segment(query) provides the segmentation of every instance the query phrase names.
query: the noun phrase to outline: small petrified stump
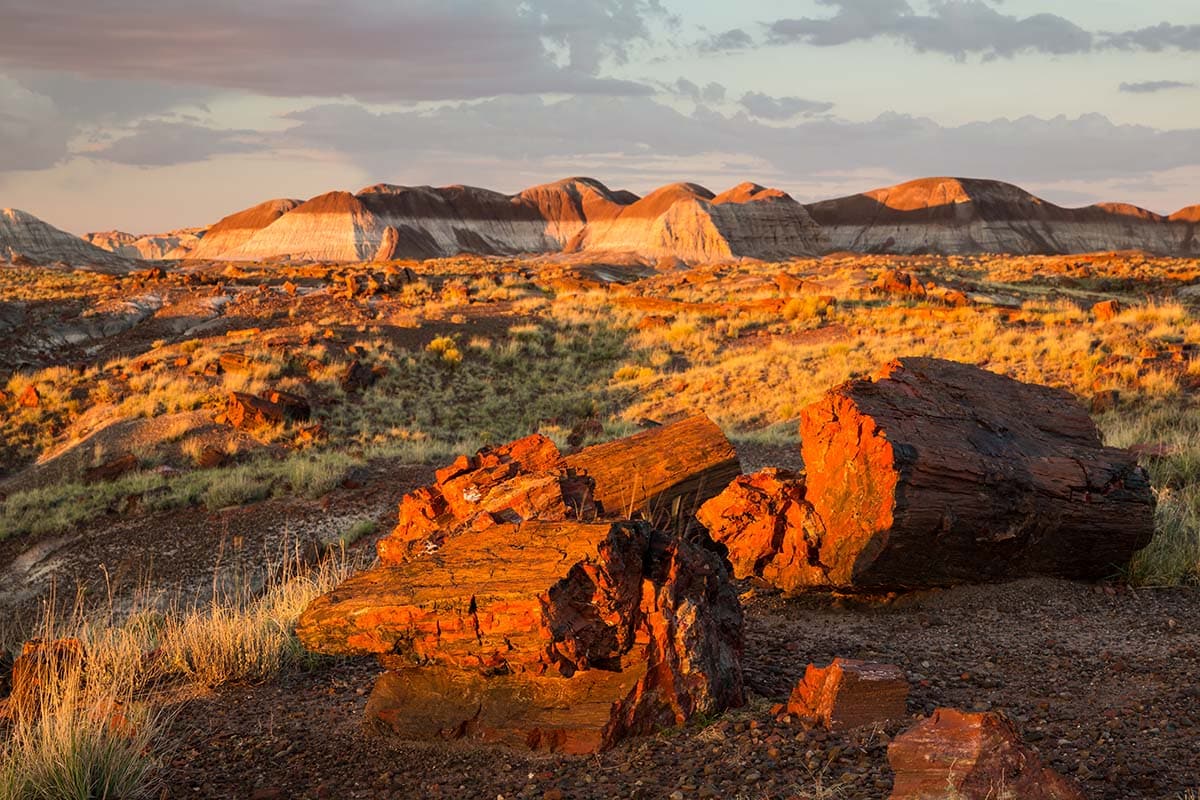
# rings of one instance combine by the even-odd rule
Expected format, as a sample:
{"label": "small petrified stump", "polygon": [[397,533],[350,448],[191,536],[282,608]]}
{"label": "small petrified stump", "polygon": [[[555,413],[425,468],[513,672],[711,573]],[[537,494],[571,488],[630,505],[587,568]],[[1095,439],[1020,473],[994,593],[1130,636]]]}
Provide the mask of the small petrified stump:
{"label": "small petrified stump", "polygon": [[9,704],[13,710],[31,712],[36,710],[43,690],[53,691],[57,685],[79,670],[84,662],[85,654],[82,642],[76,638],[62,638],[53,640],[33,639],[25,642],[20,655],[12,663]]}
{"label": "small petrified stump", "polygon": [[741,667],[742,611],[721,559],[701,546],[654,530],[645,523],[533,522],[460,532],[432,554],[357,574],[307,607],[296,630],[307,648],[329,654],[375,654],[390,671],[380,678],[367,709],[372,719],[406,739],[463,738],[565,752],[590,752],[607,747],[624,737],[683,722],[696,712],[714,713],[743,702]]}
{"label": "small petrified stump", "polygon": [[1043,765],[1036,752],[1022,742],[1017,731],[1009,721],[994,713],[969,713],[942,707],[929,717],[895,738],[888,748],[888,760],[895,774],[891,800],[943,800],[949,796],[969,800],[992,800],[1009,797],[1025,800],[1084,800],[1085,796],[1076,784]]}
{"label": "small petrified stump", "polygon": [[137,469],[139,465],[137,457],[132,454],[126,454],[99,465],[85,469],[82,477],[86,483],[93,483],[111,481]]}
{"label": "small petrified stump", "polygon": [[1099,321],[1109,321],[1115,318],[1121,312],[1121,307],[1120,302],[1114,299],[1098,302],[1091,307],[1091,311],[1094,318]]}
{"label": "small petrified stump", "polygon": [[697,513],[697,518],[714,540],[725,545],[735,578],[759,578],[785,590],[820,583],[824,575],[813,562],[816,547],[822,539],[823,527],[805,499],[804,476],[781,469],[769,468],[754,474],[739,476],[720,494],[704,503]]}
{"label": "small petrified stump", "polygon": [[232,427],[243,430],[250,430],[267,425],[280,424],[290,421],[303,421],[308,419],[311,413],[311,409],[306,399],[298,395],[279,391],[271,391],[265,397],[239,392],[231,392],[224,414],[225,420]]}
{"label": "small petrified stump", "polygon": [[30,408],[36,408],[40,406],[41,400],[40,394],[35,386],[30,383],[19,396],[18,402],[21,407]]}
{"label": "small petrified stump", "polygon": [[787,705],[788,714],[818,722],[830,730],[845,730],[905,718],[909,687],[901,669],[895,665],[872,663],[850,659],[836,658],[829,666],[821,668],[809,663],[805,675],[794,688]]}
{"label": "small petrified stump", "polygon": [[929,358],[905,358],[890,363],[873,379],[846,382],[801,412],[802,453],[807,472],[806,499],[825,527],[822,538],[810,551],[810,562],[824,574],[824,585],[852,588],[907,588],[999,579],[1034,573],[1092,580],[1111,574],[1148,543],[1153,533],[1154,499],[1147,475],[1130,451],[1103,446],[1091,418],[1073,397],[1064,391],[1023,383],[969,365]]}

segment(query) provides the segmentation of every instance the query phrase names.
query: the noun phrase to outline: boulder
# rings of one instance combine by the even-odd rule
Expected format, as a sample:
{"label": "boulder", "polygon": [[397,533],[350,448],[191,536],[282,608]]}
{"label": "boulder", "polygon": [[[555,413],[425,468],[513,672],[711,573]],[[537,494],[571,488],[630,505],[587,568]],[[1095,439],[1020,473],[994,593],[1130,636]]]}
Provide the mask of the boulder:
{"label": "boulder", "polygon": [[356,359],[350,363],[342,376],[340,383],[342,390],[348,394],[362,391],[374,384],[377,376],[372,369]]}
{"label": "boulder", "polygon": [[304,610],[296,633],[309,650],[336,655],[375,654],[389,671],[378,680],[367,713],[377,724],[407,739],[471,739],[570,753],[595,752],[629,736],[684,722],[694,713],[715,713],[744,702],[741,670],[742,612],[722,561],[707,549],[639,522],[530,521],[465,531],[447,539],[437,551],[358,573]]}
{"label": "boulder", "polygon": [[906,704],[909,687],[902,670],[894,665],[872,663],[850,659],[836,658],[828,667],[819,667],[809,663],[805,675],[792,691],[787,706],[788,714],[817,722],[830,730],[846,730],[906,718]]}
{"label": "boulder", "polygon": [[823,525],[822,539],[809,549],[810,562],[823,575],[815,584],[847,588],[872,589],[924,587],[1041,574],[1093,580],[1113,574],[1153,536],[1154,499],[1147,475],[1131,452],[1104,446],[1088,414],[1068,392],[1024,383],[965,364],[926,358],[905,358],[890,363],[872,379],[847,381],[801,412],[802,456],[807,469],[805,498]]}
{"label": "boulder", "polygon": [[903,296],[920,298],[926,296],[926,290],[919,279],[911,273],[896,269],[886,269],[878,276],[872,287],[872,291],[879,294]]}
{"label": "boulder", "polygon": [[895,774],[891,800],[943,800],[949,796],[963,800],[992,800],[1009,797],[1025,800],[1084,800],[1085,796],[1076,784],[1043,765],[1036,752],[1022,742],[1014,726],[997,713],[970,713],[944,707],[894,739],[888,747],[888,760]]}
{"label": "boulder", "polygon": [[21,394],[18,401],[21,407],[30,408],[36,408],[40,406],[41,400],[40,394],[34,385],[30,383]]}
{"label": "boulder", "polygon": [[822,540],[823,528],[805,499],[804,476],[781,469],[769,468],[756,473],[735,478],[722,493],[704,503],[697,512],[697,518],[713,539],[726,547],[734,576],[740,579],[758,578],[787,591],[821,582],[824,576],[813,562],[812,549]]}

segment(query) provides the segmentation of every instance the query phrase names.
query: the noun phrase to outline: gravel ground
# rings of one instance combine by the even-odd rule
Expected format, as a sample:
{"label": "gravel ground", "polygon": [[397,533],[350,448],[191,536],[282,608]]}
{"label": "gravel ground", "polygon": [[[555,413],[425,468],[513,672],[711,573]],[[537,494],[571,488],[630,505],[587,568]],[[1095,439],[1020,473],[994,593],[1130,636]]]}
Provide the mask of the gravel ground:
{"label": "gravel ground", "polygon": [[380,737],[363,726],[363,707],[377,668],[371,660],[338,663],[261,686],[233,688],[181,705],[173,724],[167,796],[207,798],[542,798],[886,798],[892,787],[885,746],[911,720],[843,735],[810,729],[772,713],[810,662],[825,663],[837,655],[886,661],[902,665],[913,685],[908,708],[913,720],[941,705],[1007,712],[1051,766],[1080,780],[1088,796],[1098,798],[1175,798],[1200,784],[1200,594],[1187,590],[1137,591],[1039,579],[994,586],[970,587],[867,601],[816,594],[790,599],[745,585],[747,614],[746,675],[751,697],[747,707],[650,738],[635,739],[595,758],[544,756],[448,743],[405,744]]}

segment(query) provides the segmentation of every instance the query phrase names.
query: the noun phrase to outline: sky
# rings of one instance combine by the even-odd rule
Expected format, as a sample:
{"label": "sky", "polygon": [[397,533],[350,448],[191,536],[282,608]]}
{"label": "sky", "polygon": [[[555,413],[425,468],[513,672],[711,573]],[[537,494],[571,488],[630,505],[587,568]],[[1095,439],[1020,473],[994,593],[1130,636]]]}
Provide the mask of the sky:
{"label": "sky", "polygon": [[1122,200],[1166,213],[1200,202],[1200,1],[1184,0],[523,0],[205,0],[0,0],[0,207],[19,207],[73,233],[113,229],[143,234],[204,224],[270,197],[301,197],[377,183],[478,185],[509,192],[576,174],[639,192],[682,179],[718,190],[748,180],[784,189],[803,202],[844,195],[917,177],[947,175],[1008,180],[1063,206]]}

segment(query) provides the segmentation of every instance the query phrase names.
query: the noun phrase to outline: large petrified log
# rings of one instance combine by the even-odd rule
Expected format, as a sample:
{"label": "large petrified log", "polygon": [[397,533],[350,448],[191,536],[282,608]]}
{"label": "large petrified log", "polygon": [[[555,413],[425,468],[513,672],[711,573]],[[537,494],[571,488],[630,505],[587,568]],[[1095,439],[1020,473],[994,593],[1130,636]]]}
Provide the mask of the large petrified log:
{"label": "large petrified log", "polygon": [[929,717],[895,738],[888,748],[888,759],[895,773],[892,800],[941,800],[951,797],[967,800],[991,800],[1009,797],[1024,800],[1083,800],[1084,796],[1078,785],[1042,764],[1036,752],[1023,743],[1011,723],[995,713],[970,713],[942,707]]}
{"label": "large petrified log", "polygon": [[375,654],[390,671],[380,678],[367,709],[373,720],[406,738],[470,738],[565,752],[590,752],[613,744],[621,737],[683,722],[695,712],[713,713],[744,701],[740,666],[742,613],[722,560],[701,546],[655,530],[644,522],[529,521],[460,532],[429,553],[360,573],[314,602],[303,613],[296,631],[307,648],[329,654]]}
{"label": "large petrified log", "polygon": [[382,562],[397,564],[440,546],[448,538],[465,531],[530,520],[565,520],[644,516],[663,529],[678,529],[680,521],[686,522],[697,505],[720,491],[741,470],[735,451],[719,428],[702,415],[563,457],[553,442],[538,433],[496,448],[485,448],[473,456],[460,456],[452,465],[437,471],[435,483],[410,493],[401,500],[396,528],[376,545]]}
{"label": "large petrified log", "polygon": [[807,469],[805,498],[825,527],[820,540],[810,551],[810,563],[824,575],[816,584],[860,588],[900,588],[994,579],[1034,573],[1093,579],[1111,573],[1151,540],[1154,502],[1147,475],[1130,452],[1103,446],[1092,420],[1069,393],[1046,387],[1026,384],[965,364],[926,358],[904,358],[887,365],[873,380],[850,380],[801,412],[802,455]]}

